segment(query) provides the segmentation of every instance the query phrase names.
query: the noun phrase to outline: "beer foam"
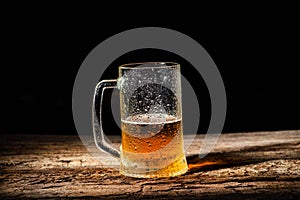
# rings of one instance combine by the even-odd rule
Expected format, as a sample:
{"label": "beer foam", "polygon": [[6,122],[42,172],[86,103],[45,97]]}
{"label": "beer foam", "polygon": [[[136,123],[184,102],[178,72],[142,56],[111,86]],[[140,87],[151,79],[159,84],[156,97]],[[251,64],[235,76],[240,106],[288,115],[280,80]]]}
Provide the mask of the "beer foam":
{"label": "beer foam", "polygon": [[179,121],[181,120],[181,118],[177,118],[173,116],[166,114],[140,114],[132,116],[131,116],[127,118],[124,121],[122,118],[122,122],[126,123],[139,124],[158,124],[169,123]]}

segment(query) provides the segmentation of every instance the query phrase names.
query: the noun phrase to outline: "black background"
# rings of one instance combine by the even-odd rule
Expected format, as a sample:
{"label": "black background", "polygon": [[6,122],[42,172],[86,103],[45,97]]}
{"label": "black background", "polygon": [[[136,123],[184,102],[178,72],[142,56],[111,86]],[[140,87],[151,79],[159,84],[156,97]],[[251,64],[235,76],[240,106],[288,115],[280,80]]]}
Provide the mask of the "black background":
{"label": "black background", "polygon": [[[299,68],[299,16],[292,6],[263,7],[259,6],[229,10],[224,9],[222,13],[213,9],[206,14],[202,14],[206,9],[200,6],[194,10],[183,8],[164,10],[157,9],[151,10],[137,9],[133,11],[124,10],[121,12],[100,6],[93,9],[84,7],[75,10],[70,7],[50,6],[43,5],[32,8],[20,6],[9,6],[6,13],[2,13],[2,24],[1,103],[1,110],[2,122],[0,128],[1,134],[15,133],[22,134],[76,134],[72,116],[72,91],[75,78],[80,65],[91,50],[104,40],[117,33],[133,28],[149,26],[170,28],[183,33],[194,39],[203,46],[215,62],[223,78],[227,94],[227,116],[223,132],[238,132],[295,129],[300,129],[299,118],[300,114],[299,75],[297,68]],[[117,77],[116,65],[129,62],[166,60],[187,62],[181,57],[157,50],[146,49],[123,56],[114,62],[101,79]],[[209,102],[204,82],[192,86],[198,88],[204,100],[200,106],[205,116],[200,124],[199,132],[205,132],[209,119]],[[188,80],[193,83],[200,79],[187,71],[183,70]],[[105,128],[116,130],[113,122]]]}

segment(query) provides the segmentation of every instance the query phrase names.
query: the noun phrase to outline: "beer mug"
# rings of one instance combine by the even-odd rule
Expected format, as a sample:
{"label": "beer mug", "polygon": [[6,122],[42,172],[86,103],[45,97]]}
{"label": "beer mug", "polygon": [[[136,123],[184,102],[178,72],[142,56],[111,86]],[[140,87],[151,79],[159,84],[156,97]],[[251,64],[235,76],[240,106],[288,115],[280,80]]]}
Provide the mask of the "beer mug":
{"label": "beer mug", "polygon": [[[186,159],[184,152],[183,137],[181,87],[181,83],[180,64],[169,62],[147,62],[143,63],[126,64],[119,67],[119,78],[115,80],[103,80],[98,83],[95,89],[93,104],[93,130],[96,146],[100,149],[116,157],[120,157],[120,173],[126,176],[146,178],[170,177],[184,174],[188,169]],[[104,91],[110,88],[118,88],[120,92],[121,129],[122,135],[120,150],[116,149],[108,140],[103,132],[102,125],[102,102]]]}

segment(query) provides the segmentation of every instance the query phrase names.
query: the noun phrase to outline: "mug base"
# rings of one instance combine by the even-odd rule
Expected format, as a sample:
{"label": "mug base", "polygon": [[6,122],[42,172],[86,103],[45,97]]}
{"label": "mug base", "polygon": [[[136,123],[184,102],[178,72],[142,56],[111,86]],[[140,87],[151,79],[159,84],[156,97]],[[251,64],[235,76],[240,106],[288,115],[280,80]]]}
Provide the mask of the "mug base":
{"label": "mug base", "polygon": [[178,157],[175,161],[167,166],[160,169],[157,169],[153,168],[142,170],[146,172],[138,172],[141,170],[133,169],[126,169],[126,167],[125,166],[121,164],[120,171],[121,174],[125,176],[137,178],[156,178],[173,177],[185,174],[188,170],[188,168],[185,156],[183,154],[182,156]]}

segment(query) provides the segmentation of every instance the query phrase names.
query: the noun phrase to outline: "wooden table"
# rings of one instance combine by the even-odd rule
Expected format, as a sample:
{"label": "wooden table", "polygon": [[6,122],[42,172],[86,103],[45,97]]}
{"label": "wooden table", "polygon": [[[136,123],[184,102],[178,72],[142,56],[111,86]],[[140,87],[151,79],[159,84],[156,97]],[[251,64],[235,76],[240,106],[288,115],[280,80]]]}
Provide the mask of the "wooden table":
{"label": "wooden table", "polygon": [[[50,135],[46,136],[26,135],[2,135],[0,144],[1,148],[0,161],[1,168],[0,179],[0,193],[1,199],[32,198],[52,198],[119,199],[167,199],[171,198],[184,199],[193,199],[197,197],[205,199],[300,199],[300,130],[294,131],[262,132],[222,134],[212,152],[203,159],[199,159],[197,154],[203,140],[203,135],[198,136],[186,152],[189,165],[189,172],[179,177],[156,179],[140,179],[125,177],[119,174],[116,168],[108,168],[89,154],[77,136]],[[108,162],[109,156],[103,153],[102,158],[104,162]]]}

